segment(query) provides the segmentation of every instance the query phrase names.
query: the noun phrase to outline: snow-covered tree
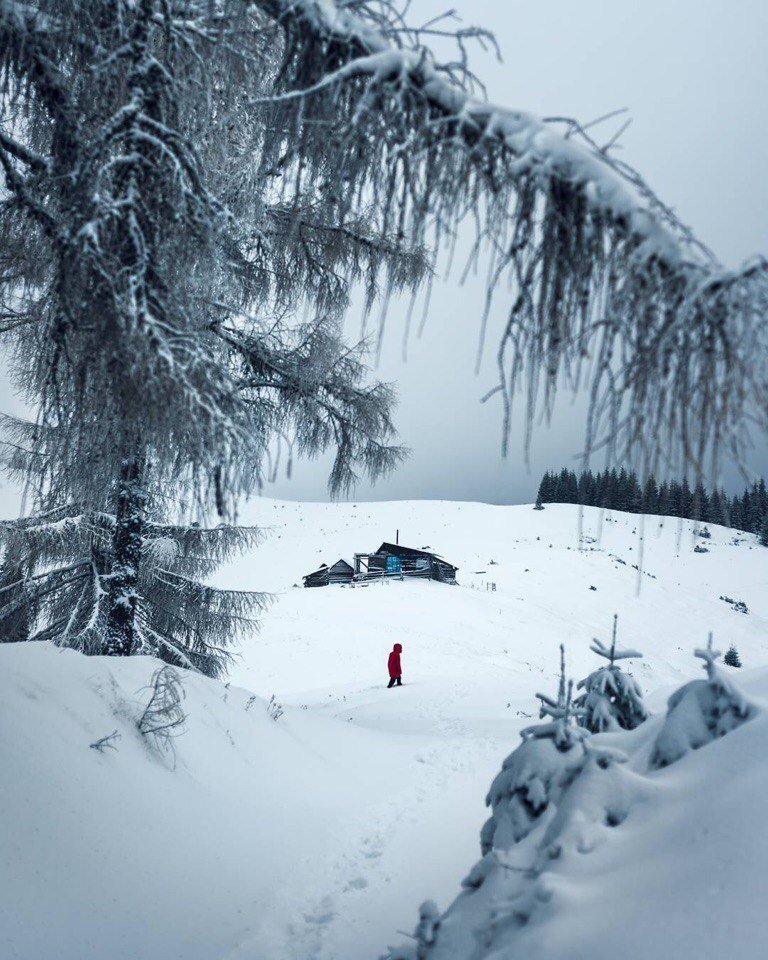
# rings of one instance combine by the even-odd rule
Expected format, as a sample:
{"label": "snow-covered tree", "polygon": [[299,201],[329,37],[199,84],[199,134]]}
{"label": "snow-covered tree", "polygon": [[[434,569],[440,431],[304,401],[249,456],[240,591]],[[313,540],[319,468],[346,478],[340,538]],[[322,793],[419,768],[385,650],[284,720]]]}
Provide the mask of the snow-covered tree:
{"label": "snow-covered tree", "polygon": [[577,688],[584,691],[574,702],[582,712],[579,718],[579,723],[593,733],[619,729],[634,729],[648,717],[643,701],[642,692],[636,680],[618,666],[617,661],[640,658],[642,654],[636,650],[617,647],[616,642],[618,616],[614,614],[611,643],[609,647],[595,637],[589,649],[609,661],[608,665],[599,668],[577,684]]}
{"label": "snow-covered tree", "polygon": [[[641,176],[598,146],[576,122],[544,122],[524,111],[490,103],[474,93],[464,53],[459,66],[439,63],[423,42],[427,35],[404,24],[398,6],[388,0],[347,4],[337,0],[257,0],[256,5],[281,24],[290,53],[273,104],[290,115],[312,147],[322,138],[325,155],[337,155],[337,143],[329,143],[318,117],[333,118],[346,154],[339,164],[355,195],[369,187],[384,217],[402,220],[426,246],[451,235],[465,213],[478,214],[478,252],[487,240],[494,284],[513,276],[513,299],[499,354],[500,395],[507,437],[510,405],[523,370],[538,371],[527,379],[529,411],[540,401],[549,409],[559,382],[582,384],[579,373],[587,356],[594,372],[587,446],[609,435],[618,460],[644,452],[649,463],[672,451],[680,460],[703,460],[703,452],[727,448],[740,457],[741,427],[751,413],[736,396],[736,383],[765,384],[764,344],[761,318],[768,296],[768,272],[763,260],[728,274],[648,188]],[[301,151],[292,127],[286,150]],[[441,225],[435,236],[429,231],[432,216]],[[409,163],[398,160],[405,145]],[[393,199],[408,197],[405,209]],[[459,36],[465,46],[472,32]]]}
{"label": "snow-covered tree", "polygon": [[723,662],[727,665],[738,668],[742,667],[742,663],[737,649],[735,645],[732,643],[724,655]]}
{"label": "snow-covered tree", "polygon": [[[458,30],[458,61],[442,65],[424,43],[430,32],[411,27],[394,1],[192,0],[181,9],[160,0],[72,3],[67,0],[3,0],[0,4],[0,69],[6,114],[0,139],[0,161],[5,177],[2,241],[9,253],[5,302],[6,329],[35,334],[39,359],[23,371],[49,419],[62,419],[67,400],[77,414],[64,420],[70,437],[100,401],[100,432],[83,449],[120,463],[136,457],[136,446],[180,450],[196,481],[213,486],[212,471],[218,465],[225,490],[242,488],[242,448],[251,436],[218,342],[218,324],[262,307],[267,316],[299,294],[336,306],[351,277],[363,276],[372,295],[380,277],[386,292],[412,286],[426,274],[418,250],[449,248],[464,217],[478,223],[478,253],[487,248],[494,288],[511,275],[516,287],[501,346],[499,391],[509,428],[509,408],[522,370],[529,370],[529,405],[551,404],[558,383],[582,384],[582,364],[594,372],[588,446],[601,443],[609,433],[616,453],[665,451],[670,437],[682,458],[728,445],[737,456],[747,396],[761,395],[765,380],[763,312],[768,290],[763,262],[727,273],[634,171],[572,121],[547,121],[481,99],[467,61],[467,44],[484,31]],[[126,427],[106,426],[124,410]],[[93,469],[83,466],[81,481],[91,483]]]}
{"label": "snow-covered tree", "polygon": [[[391,421],[392,389],[365,382],[363,360],[340,338],[339,322],[350,284],[365,279],[372,300],[379,270],[386,268],[393,289],[416,283],[427,273],[427,258],[403,238],[387,237],[362,217],[330,217],[317,182],[276,187],[280,166],[264,139],[274,121],[269,108],[248,108],[274,85],[279,68],[274,26],[247,4],[191,2],[181,11],[159,1],[73,4],[52,0],[24,4],[0,1],[0,85],[2,101],[0,223],[2,326],[17,383],[36,412],[35,426],[9,423],[15,465],[32,477],[37,510],[111,515],[112,538],[100,584],[104,591],[103,652],[130,654],[143,646],[135,623],[146,530],[161,521],[156,493],[228,515],[237,496],[259,484],[271,444],[284,435],[305,455],[336,448],[330,488],[341,490],[362,470],[374,477],[400,461]],[[293,310],[309,303],[318,319],[296,325]]]}
{"label": "snow-covered tree", "polygon": [[733,682],[717,668],[716,662],[721,653],[713,648],[712,634],[710,632],[706,649],[695,649],[695,656],[704,661],[707,679],[691,681],[676,691],[669,699],[666,720],[656,739],[651,757],[651,767],[657,769],[674,763],[690,751],[695,750],[728,733],[754,716],[754,708]]}
{"label": "snow-covered tree", "polygon": [[[540,718],[547,722],[527,727],[521,732],[522,742],[502,764],[502,769],[492,783],[486,798],[486,805],[491,807],[493,813],[481,830],[481,850],[484,856],[497,844],[504,846],[519,841],[531,828],[583,762],[584,755],[583,742],[588,734],[574,723],[580,712],[572,703],[572,681],[566,680],[564,650],[561,645],[561,661],[557,698],[537,692],[540,703]],[[474,883],[470,874],[469,885]]]}
{"label": "snow-covered tree", "polygon": [[[255,618],[268,599],[258,592],[215,589],[205,582],[221,563],[256,544],[262,538],[259,529],[225,526],[210,528],[156,523],[144,518],[140,540],[141,562],[131,598],[134,622],[134,654],[152,655],[173,665],[192,669],[214,677],[223,676],[232,658],[231,647],[255,622]],[[23,617],[27,630],[23,639],[45,640],[89,654],[105,653],[104,639],[109,611],[108,579],[114,575],[114,515],[103,513],[78,514],[74,510],[61,509],[36,518],[0,523],[0,541],[7,541],[24,556],[29,572],[0,588],[0,637],[15,639],[8,629]],[[149,504],[146,517],[152,517],[155,509]]]}

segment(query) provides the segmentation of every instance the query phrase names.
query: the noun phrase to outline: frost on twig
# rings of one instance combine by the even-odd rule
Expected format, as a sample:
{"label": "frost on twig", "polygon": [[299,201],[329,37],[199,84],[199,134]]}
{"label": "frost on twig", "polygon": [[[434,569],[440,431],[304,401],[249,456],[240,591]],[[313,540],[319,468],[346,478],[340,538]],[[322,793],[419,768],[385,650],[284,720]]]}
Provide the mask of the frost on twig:
{"label": "frost on twig", "polygon": [[182,728],[186,718],[182,705],[185,695],[179,675],[174,668],[167,665],[157,669],[153,675],[148,688],[150,692],[149,700],[137,722],[137,728],[142,735],[150,740],[160,749],[166,751],[172,749],[172,739],[182,733]]}
{"label": "frost on twig", "polygon": [[117,750],[115,743],[123,737],[118,730],[114,730],[113,732],[105,736],[90,744],[90,748],[102,752],[106,749],[110,749]]}

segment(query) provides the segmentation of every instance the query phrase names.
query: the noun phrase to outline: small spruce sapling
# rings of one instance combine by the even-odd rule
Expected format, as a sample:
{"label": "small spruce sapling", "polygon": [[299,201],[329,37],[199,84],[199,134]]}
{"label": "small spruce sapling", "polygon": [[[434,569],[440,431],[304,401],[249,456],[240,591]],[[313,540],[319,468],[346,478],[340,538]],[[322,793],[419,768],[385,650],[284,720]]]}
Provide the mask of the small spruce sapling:
{"label": "small spruce sapling", "polygon": [[560,645],[560,672],[557,699],[553,699],[545,694],[537,693],[536,697],[540,700],[540,719],[549,718],[550,722],[531,726],[520,732],[523,739],[533,738],[538,739],[552,739],[558,750],[567,751],[577,742],[583,739],[583,733],[574,727],[572,721],[581,719],[582,711],[573,700],[573,680],[566,680],[564,645]]}
{"label": "small spruce sapling", "polygon": [[[561,662],[557,698],[551,698],[541,693],[536,696],[541,702],[540,717],[549,721],[530,726],[521,731],[522,742],[504,761],[500,772],[492,782],[485,803],[493,809],[481,832],[481,851],[484,856],[497,846],[506,848],[520,840],[530,832],[551,802],[556,802],[563,790],[584,764],[586,753],[584,745],[589,733],[572,722],[580,715],[572,700],[572,681],[567,681],[565,674],[564,649],[561,645]],[[482,860],[464,882],[465,886],[479,886],[482,882]]]}
{"label": "small spruce sapling", "polygon": [[722,654],[713,648],[712,633],[709,633],[707,648],[694,650],[695,656],[704,661],[707,679],[691,681],[676,691],[669,699],[666,719],[657,737],[651,756],[650,765],[653,770],[671,765],[692,750],[696,750],[725,735],[753,717],[755,709],[733,682],[717,668],[716,661]]}
{"label": "small spruce sapling", "polygon": [[540,493],[537,497],[535,505],[533,510],[539,511],[544,510],[544,507],[542,501]]}
{"label": "small spruce sapling", "polygon": [[743,667],[739,656],[738,651],[735,645],[731,644],[724,657],[723,661],[726,665],[737,668]]}
{"label": "small spruce sapling", "polygon": [[601,667],[579,682],[577,687],[584,692],[575,700],[575,706],[580,709],[579,723],[593,733],[622,729],[633,730],[647,718],[648,714],[642,699],[642,692],[636,680],[617,665],[618,660],[643,657],[638,650],[618,648],[616,644],[617,624],[618,615],[614,615],[612,637],[610,648],[595,638],[590,646],[592,651],[609,661],[609,665]]}

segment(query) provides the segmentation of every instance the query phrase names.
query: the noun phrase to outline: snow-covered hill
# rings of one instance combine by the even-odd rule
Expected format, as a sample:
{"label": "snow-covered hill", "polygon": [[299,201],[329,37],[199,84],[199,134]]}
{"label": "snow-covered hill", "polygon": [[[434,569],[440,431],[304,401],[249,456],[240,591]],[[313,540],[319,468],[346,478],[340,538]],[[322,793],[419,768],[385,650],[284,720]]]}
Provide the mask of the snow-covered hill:
{"label": "snow-covered hill", "polygon": [[[694,537],[692,523],[636,517],[554,505],[543,510],[454,503],[298,504],[260,500],[250,505],[243,520],[272,528],[267,544],[218,575],[223,584],[271,590],[276,597],[259,634],[245,645],[228,686],[185,674],[185,732],[175,740],[175,759],[152,748],[135,729],[155,661],[88,658],[38,645],[0,645],[1,848],[5,894],[0,900],[0,954],[22,960],[134,960],[372,960],[413,928],[417,905],[429,896],[446,908],[478,854],[485,791],[536,709],[535,691],[553,689],[559,643],[566,643],[569,673],[579,678],[596,666],[588,641],[608,637],[613,612],[619,613],[619,639],[646,654],[631,665],[654,709],[661,712],[669,690],[701,672],[691,653],[711,629],[720,648],[735,643],[747,669],[733,672],[758,700],[768,692],[768,654],[768,551],[751,538],[714,526],[706,542]],[[676,930],[696,929],[686,960],[719,956],[708,932],[727,917],[742,917],[751,936],[767,935],[743,901],[767,851],[749,839],[759,830],[768,759],[758,720],[664,772],[657,789],[671,801],[645,807],[643,828],[623,856],[618,839],[584,864],[583,883],[566,903],[569,925],[545,927],[535,947],[540,960],[586,955],[563,951],[563,938],[588,937],[577,907],[597,908],[610,888],[641,898],[649,883],[674,896]],[[402,544],[431,547],[459,566],[459,587],[418,581],[306,590],[293,586],[319,565],[393,539],[398,528]],[[711,867],[719,913],[681,887],[688,855],[698,876]],[[609,945],[619,926],[628,944],[641,942],[644,913],[613,907]],[[405,687],[386,691],[386,655],[394,642],[402,642]],[[117,729],[117,750],[95,751],[88,744]],[[266,702],[274,693],[286,712],[275,721],[269,717]],[[629,852],[641,849],[647,869],[636,872]],[[720,596],[747,603],[747,615]]]}

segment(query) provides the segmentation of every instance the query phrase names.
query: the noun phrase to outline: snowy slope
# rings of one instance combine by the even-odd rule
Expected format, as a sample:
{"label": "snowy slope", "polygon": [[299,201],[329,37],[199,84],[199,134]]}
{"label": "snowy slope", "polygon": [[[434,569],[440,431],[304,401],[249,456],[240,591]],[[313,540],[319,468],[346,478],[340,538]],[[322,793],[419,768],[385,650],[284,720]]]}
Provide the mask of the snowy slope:
{"label": "snowy slope", "polygon": [[[768,552],[753,539],[713,526],[707,554],[693,552],[692,524],[648,519],[642,544],[638,517],[585,510],[580,539],[578,510],[571,507],[500,507],[452,503],[298,504],[258,500],[242,519],[272,528],[270,541],[220,574],[221,583],[272,590],[276,601],[264,617],[262,633],[245,645],[229,686],[185,675],[187,725],[175,744],[175,761],[148,748],[134,727],[155,662],[88,658],[38,645],[0,645],[0,762],[2,766],[0,841],[5,896],[0,899],[0,955],[27,960],[156,960],[371,960],[413,928],[417,905],[428,896],[446,908],[477,855],[486,788],[535,711],[535,690],[552,687],[559,642],[566,642],[570,672],[579,677],[596,666],[587,642],[608,635],[612,613],[619,612],[620,639],[646,654],[632,669],[659,710],[670,688],[701,672],[690,653],[712,629],[721,648],[735,641],[747,669],[768,665]],[[702,810],[691,829],[699,831],[711,802],[722,835],[712,845],[700,830],[692,863],[697,871],[722,860],[729,844],[736,867],[750,866],[761,848],[745,842],[760,815],[751,795],[768,778],[768,759],[755,732],[737,733],[698,753],[714,759],[676,790],[638,846],[649,864],[672,882],[689,853],[668,841],[684,816],[692,783]],[[292,586],[318,565],[392,539],[399,527],[401,543],[430,546],[460,567],[457,588],[426,582],[306,590]],[[403,643],[404,688],[384,690],[386,656],[394,640]],[[628,894],[643,882],[624,867],[614,845],[611,883]],[[707,911],[679,896],[675,908],[682,931],[695,916],[706,934]],[[572,909],[570,927],[558,927],[550,949],[539,941],[540,960],[561,960],[560,933],[579,929]],[[87,744],[117,728],[123,734],[115,750],[100,754]],[[744,775],[729,742],[748,742],[749,775]],[[590,886],[575,897],[597,900],[605,885],[590,867]],[[275,692],[286,713],[275,722],[268,717],[265,701]],[[716,777],[718,764],[740,772],[724,788]],[[740,909],[725,885],[721,918]],[[719,595],[747,602],[751,614],[736,613]],[[704,936],[689,959],[708,958]],[[631,928],[634,912],[613,913]],[[643,548],[642,576],[632,568]],[[735,811],[723,834],[727,805]],[[745,884],[730,885],[743,898]]]}
{"label": "snowy slope", "polygon": [[[755,537],[712,526],[710,540],[695,539],[693,522],[654,518],[643,518],[585,508],[580,525],[578,508],[555,504],[538,513],[529,506],[502,507],[471,503],[401,502],[374,504],[299,504],[260,500],[251,505],[245,520],[271,529],[267,544],[219,575],[222,582],[274,591],[277,603],[265,617],[263,633],[245,647],[242,663],[233,672],[239,684],[305,702],[310,690],[357,691],[380,682],[393,640],[405,643],[404,667],[409,679],[422,685],[467,677],[498,686],[502,709],[513,694],[533,703],[530,673],[552,677],[557,671],[557,645],[565,642],[571,671],[582,677],[595,663],[587,645],[593,636],[605,636],[617,611],[621,641],[647,655],[637,672],[646,690],[677,683],[696,671],[689,651],[712,629],[721,648],[735,641],[746,667],[768,664],[768,550],[759,546]],[[293,588],[309,570],[393,539],[399,528],[401,544],[430,547],[459,566],[458,588],[427,582],[373,584],[367,587]],[[720,596],[747,602],[749,616],[734,611]],[[696,543],[704,543],[709,553],[694,553]],[[497,701],[479,707],[496,711]]]}

